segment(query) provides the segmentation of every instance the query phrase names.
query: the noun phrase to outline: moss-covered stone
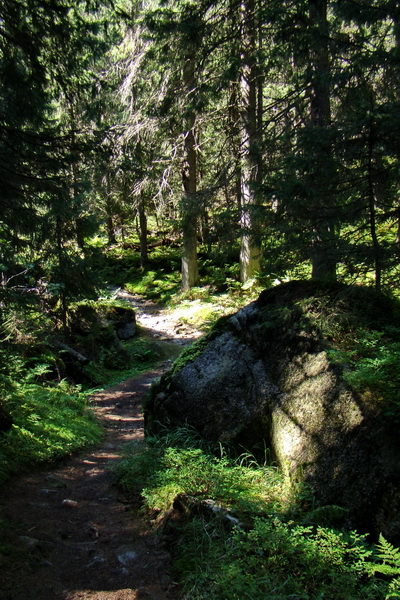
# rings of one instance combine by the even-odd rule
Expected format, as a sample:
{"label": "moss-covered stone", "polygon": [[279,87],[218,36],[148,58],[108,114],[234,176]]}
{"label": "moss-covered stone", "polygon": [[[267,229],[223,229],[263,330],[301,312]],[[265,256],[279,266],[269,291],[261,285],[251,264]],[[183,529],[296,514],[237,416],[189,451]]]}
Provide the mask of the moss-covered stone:
{"label": "moss-covered stone", "polygon": [[[383,533],[389,538],[400,542],[400,519],[394,517],[396,509],[400,514],[400,448],[392,418],[387,417],[388,404],[393,405],[393,390],[397,375],[394,369],[391,379],[377,388],[376,378],[368,382],[362,371],[358,374],[357,387],[349,385],[348,372],[357,372],[357,360],[365,360],[366,369],[370,365],[374,350],[381,352],[381,362],[389,368],[394,368],[381,348],[383,343],[395,353],[400,325],[399,304],[369,289],[338,284],[327,285],[308,281],[291,282],[263,292],[259,299],[225,320],[216,331],[189,349],[154,389],[146,409],[146,424],[155,430],[157,422],[174,425],[188,424],[194,427],[207,439],[227,443],[241,450],[267,446],[293,480],[302,479],[311,484],[322,503],[343,505],[347,508],[349,525]],[[386,511],[383,504],[389,493],[391,509]]]}
{"label": "moss-covered stone", "polygon": [[131,307],[122,305],[117,301],[113,302],[107,301],[86,301],[74,304],[69,311],[68,316],[68,325],[71,332],[81,335],[89,334],[95,329],[106,329],[111,326],[115,329],[131,323],[135,324],[135,310]]}

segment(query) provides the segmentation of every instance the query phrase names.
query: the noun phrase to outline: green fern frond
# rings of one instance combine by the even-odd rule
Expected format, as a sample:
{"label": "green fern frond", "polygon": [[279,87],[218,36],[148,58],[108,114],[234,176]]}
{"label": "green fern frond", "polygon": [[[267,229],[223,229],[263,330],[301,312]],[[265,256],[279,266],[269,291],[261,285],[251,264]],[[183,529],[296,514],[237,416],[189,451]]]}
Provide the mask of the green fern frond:
{"label": "green fern frond", "polygon": [[393,600],[400,599],[400,578],[396,578],[391,581],[386,595],[384,600]]}
{"label": "green fern frond", "polygon": [[383,563],[397,569],[400,576],[400,549],[395,547],[389,542],[386,540],[382,534],[379,535],[379,541],[377,545],[378,557]]}
{"label": "green fern frond", "polygon": [[[378,543],[376,546],[376,558],[378,562],[373,563],[371,566],[371,572],[374,574],[379,573],[387,577],[400,577],[400,550],[387,541],[382,534],[380,534]],[[390,589],[393,588],[390,595],[385,598],[400,598],[400,587],[399,586],[400,579],[394,579],[390,585]],[[399,594],[398,596],[392,594],[396,593]]]}

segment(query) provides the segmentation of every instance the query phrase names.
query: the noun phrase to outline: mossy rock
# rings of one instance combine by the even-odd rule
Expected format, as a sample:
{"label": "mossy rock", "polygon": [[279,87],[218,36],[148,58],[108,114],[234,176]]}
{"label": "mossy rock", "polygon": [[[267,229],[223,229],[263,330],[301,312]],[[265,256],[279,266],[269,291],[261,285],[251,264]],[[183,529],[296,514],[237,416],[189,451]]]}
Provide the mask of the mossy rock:
{"label": "mossy rock", "polygon": [[[70,309],[68,315],[68,324],[69,334],[66,343],[89,359],[101,365],[107,369],[121,369],[129,367],[131,360],[129,354],[124,348],[120,341],[129,339],[135,336],[136,330],[135,312],[133,308],[123,305],[117,301],[100,301],[84,301],[74,304]],[[73,358],[69,358],[69,370],[75,378],[75,366]]]}
{"label": "mossy rock", "polygon": [[135,310],[128,306],[123,306],[117,302],[113,303],[97,301],[86,301],[74,305],[70,310],[68,316],[68,325],[72,335],[76,335],[84,336],[112,328],[120,339],[128,339],[134,336],[136,331],[136,325]]}
{"label": "mossy rock", "polygon": [[[394,368],[391,378],[378,389],[351,386],[349,374],[357,372],[357,361],[365,352],[365,365],[374,364],[368,352],[381,352],[382,365],[386,355],[381,347],[400,353],[400,346],[396,346],[400,329],[399,303],[368,288],[304,281],[281,285],[263,292],[258,299],[224,321],[217,330],[187,351],[153,389],[145,410],[146,428],[155,433],[158,427],[189,425],[210,441],[226,443],[240,452],[244,449],[257,453],[257,448],[268,448],[293,482],[304,481],[311,485],[321,503],[341,505],[348,509],[348,526],[384,534],[388,539],[400,542],[400,449],[395,420],[386,414],[389,405],[400,415],[400,403],[389,396],[387,390],[396,388],[400,377]],[[376,347],[368,348],[368,339],[377,340]]]}

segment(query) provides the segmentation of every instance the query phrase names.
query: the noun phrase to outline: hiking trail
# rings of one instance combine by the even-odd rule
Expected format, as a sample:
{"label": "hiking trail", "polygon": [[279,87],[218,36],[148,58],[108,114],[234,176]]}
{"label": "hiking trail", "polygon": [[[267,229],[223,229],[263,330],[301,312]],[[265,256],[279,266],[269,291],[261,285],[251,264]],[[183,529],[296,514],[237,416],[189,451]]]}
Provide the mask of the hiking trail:
{"label": "hiking trail", "polygon": [[136,508],[129,504],[115,485],[115,475],[110,467],[120,459],[119,450],[121,445],[144,437],[142,399],[153,381],[165,371],[184,345],[199,337],[199,332],[182,322],[178,313],[170,313],[148,300],[117,290],[115,295],[126,298],[136,310],[137,320],[143,331],[157,343],[164,357],[170,357],[154,369],[97,393],[89,399],[94,411],[106,430],[102,443],[51,467],[47,467],[11,481],[0,497],[0,517],[7,522],[7,538],[4,543],[11,542],[17,549],[0,567],[0,600],[175,600],[179,592],[169,572],[170,558],[167,551],[138,513]]}

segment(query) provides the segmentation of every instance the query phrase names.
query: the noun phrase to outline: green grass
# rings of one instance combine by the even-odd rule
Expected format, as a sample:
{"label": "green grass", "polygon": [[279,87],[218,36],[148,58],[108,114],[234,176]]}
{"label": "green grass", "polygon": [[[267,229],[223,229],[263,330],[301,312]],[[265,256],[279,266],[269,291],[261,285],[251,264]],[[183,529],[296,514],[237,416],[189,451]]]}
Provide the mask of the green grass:
{"label": "green grass", "polygon": [[[243,455],[238,459],[231,461],[220,447],[218,457],[212,453],[207,444],[197,437],[195,432],[187,428],[181,428],[165,434],[162,438],[150,437],[144,442],[136,442],[126,446],[118,471],[120,485],[127,491],[135,495],[141,493],[146,508],[151,511],[165,511],[171,508],[174,498],[179,494],[184,494],[201,499],[213,498],[222,506],[244,517],[247,513],[262,514],[266,507],[274,506],[275,512],[288,514],[292,507],[293,489],[288,487],[284,478],[275,466],[260,467],[251,456]],[[304,501],[306,495],[302,494],[300,503]]]}
{"label": "green grass", "polygon": [[160,302],[166,305],[172,295],[178,292],[181,284],[179,251],[166,248],[156,248],[149,250],[149,265],[144,269],[140,267],[140,257],[139,252],[131,249],[116,246],[111,248],[105,248],[102,254],[98,255],[96,266],[104,286],[117,286],[125,288],[129,291]]}
{"label": "green grass", "polygon": [[2,378],[1,383],[3,403],[13,420],[13,424],[10,430],[0,434],[0,484],[12,475],[42,463],[48,463],[75,452],[81,448],[99,441],[102,437],[102,430],[95,420],[87,405],[86,395],[64,381],[59,384],[41,384],[11,381]]}
{"label": "green grass", "polygon": [[[141,496],[145,513],[152,518],[157,515],[169,542],[173,558],[172,570],[180,584],[184,600],[371,600],[389,600],[400,597],[400,552],[382,538],[376,547],[367,543],[367,536],[343,530],[329,523],[332,514],[340,512],[339,507],[317,507],[308,489],[290,487],[281,472],[274,466],[259,465],[250,455],[230,460],[224,452],[214,453],[193,431],[183,428],[160,437],[127,446],[118,469],[119,483],[133,499]],[[167,522],[159,516],[170,514],[176,497],[187,497],[194,508],[206,500],[218,509],[214,511],[193,510],[189,515],[175,509],[173,518]],[[226,515],[238,519],[235,524]]]}
{"label": "green grass", "polygon": [[146,298],[158,301],[162,304],[167,304],[173,295],[179,291],[180,287],[180,272],[167,273],[163,268],[156,270],[152,269],[146,271],[127,281],[124,286],[130,293],[138,294]]}

